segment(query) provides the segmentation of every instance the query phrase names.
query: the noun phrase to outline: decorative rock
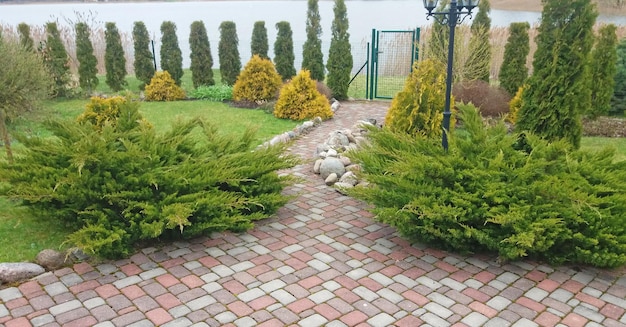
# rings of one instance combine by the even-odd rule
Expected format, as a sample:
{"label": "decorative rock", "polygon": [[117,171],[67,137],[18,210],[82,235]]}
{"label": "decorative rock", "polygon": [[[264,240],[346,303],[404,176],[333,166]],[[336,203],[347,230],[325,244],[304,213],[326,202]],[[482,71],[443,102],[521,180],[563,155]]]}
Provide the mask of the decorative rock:
{"label": "decorative rock", "polygon": [[345,134],[348,139],[350,143],[356,143],[355,137],[354,136],[350,130],[345,130],[341,132],[344,134]]}
{"label": "decorative rock", "polygon": [[302,124],[302,126],[306,129],[304,130],[308,130],[314,127],[315,126],[313,121],[307,121]]}
{"label": "decorative rock", "polygon": [[313,168],[313,172],[316,174],[320,174],[320,167],[323,161],[323,159],[319,159],[317,160],[316,160]]}
{"label": "decorative rock", "polygon": [[47,270],[55,270],[65,265],[66,261],[66,257],[63,253],[50,249],[45,249],[37,254],[36,258],[36,262]]}
{"label": "decorative rock", "polygon": [[331,173],[325,180],[325,184],[329,186],[335,184],[337,182],[338,178],[337,174],[335,173]]}
{"label": "decorative rock", "polygon": [[340,131],[335,131],[330,133],[330,137],[326,143],[332,148],[337,149],[342,148],[349,145],[350,143],[348,137],[345,135]]}
{"label": "decorative rock", "polygon": [[342,156],[340,159],[344,165],[344,166],[348,166],[351,165],[351,159],[347,157]]}
{"label": "decorative rock", "polygon": [[333,150],[332,148],[328,150],[326,154],[327,154],[327,157],[336,157],[338,156],[338,152],[334,149]]}
{"label": "decorative rock", "polygon": [[317,154],[319,155],[320,153],[328,151],[330,148],[331,147],[327,144],[325,143],[323,144],[318,144],[316,151],[316,155]]}
{"label": "decorative rock", "polygon": [[318,126],[322,124],[323,121],[321,117],[317,116],[319,117],[315,117],[313,121],[314,126]]}
{"label": "decorative rock", "polygon": [[19,263],[0,263],[0,283],[11,283],[32,278],[45,272],[45,269],[41,266],[37,264],[25,262]]}
{"label": "decorative rock", "polygon": [[327,157],[328,157],[328,155],[327,151],[323,151],[325,152],[320,152],[318,155],[319,157],[323,159]]}
{"label": "decorative rock", "polygon": [[338,176],[342,176],[345,172],[345,167],[341,161],[337,158],[333,158],[329,157],[329,158],[324,159],[320,166],[320,173],[321,177],[325,180],[330,174],[334,173]]}
{"label": "decorative rock", "polygon": [[334,112],[336,111],[340,108],[340,104],[338,100],[337,102],[337,100],[333,98],[331,101],[333,101],[331,105],[331,109],[333,113]]}
{"label": "decorative rock", "polygon": [[87,260],[91,257],[89,255],[85,253],[80,249],[74,249],[70,254],[73,260],[77,262],[82,262]]}
{"label": "decorative rock", "polygon": [[351,165],[346,166],[346,171],[354,172],[361,171],[361,166],[357,164],[349,164]]}
{"label": "decorative rock", "polygon": [[334,184],[335,189],[340,193],[344,195],[347,195],[347,190],[348,190],[354,187],[352,184],[340,182],[338,182]]}
{"label": "decorative rock", "polygon": [[349,184],[353,186],[355,186],[358,182],[358,180],[356,176],[353,172],[347,172],[343,174],[340,179],[339,182]]}

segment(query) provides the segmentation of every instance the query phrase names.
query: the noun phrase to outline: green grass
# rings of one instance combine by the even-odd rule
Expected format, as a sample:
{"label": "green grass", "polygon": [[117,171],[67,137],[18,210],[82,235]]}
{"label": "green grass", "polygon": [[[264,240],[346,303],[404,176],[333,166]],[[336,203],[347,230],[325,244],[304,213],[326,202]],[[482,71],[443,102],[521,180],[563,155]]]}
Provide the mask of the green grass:
{"label": "green grass", "polygon": [[[221,133],[240,134],[248,127],[256,129],[256,140],[258,145],[274,136],[294,128],[299,123],[294,121],[279,119],[261,110],[244,109],[231,107],[224,103],[199,100],[197,101],[158,102],[141,102],[140,113],[160,132],[166,132],[174,120],[201,117],[216,125]],[[37,219],[29,211],[4,197],[0,197],[0,262],[33,261],[38,252],[46,248],[59,249],[66,236],[70,231],[65,229],[54,221],[44,221]],[[48,137],[52,134],[42,127],[42,122],[47,119],[75,119],[84,109],[89,100],[61,100],[47,101],[43,103],[43,109],[13,123],[11,128],[22,133],[44,137]],[[14,152],[18,155],[21,148],[19,144],[14,143]],[[5,153],[3,148],[0,152],[0,160],[5,160]]]}
{"label": "green grass", "polygon": [[626,138],[614,138],[592,137],[583,137],[581,141],[581,148],[592,151],[601,149],[608,146],[615,148],[616,152],[616,156],[615,161],[621,161],[626,160]]}

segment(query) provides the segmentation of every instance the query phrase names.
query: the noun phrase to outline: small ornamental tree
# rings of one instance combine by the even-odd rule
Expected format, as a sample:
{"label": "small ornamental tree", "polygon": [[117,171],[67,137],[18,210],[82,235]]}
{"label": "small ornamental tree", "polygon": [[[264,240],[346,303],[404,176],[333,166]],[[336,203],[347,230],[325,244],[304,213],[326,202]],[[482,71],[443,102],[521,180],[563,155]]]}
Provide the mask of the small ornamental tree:
{"label": "small ornamental tree", "polygon": [[277,38],[274,47],[274,61],[276,69],[281,76],[283,80],[287,80],[293,77],[296,73],[294,66],[295,57],[294,53],[292,33],[290,23],[285,21],[281,21],[276,24],[277,31]]}
{"label": "small ornamental tree", "polygon": [[474,49],[470,49],[470,57],[467,61],[474,62],[478,69],[473,72],[472,76],[467,76],[471,80],[477,79],[489,82],[490,77],[491,55],[490,35],[491,25],[491,18],[489,17],[490,9],[490,5],[488,0],[481,0],[478,7],[479,10],[471,26],[471,37],[475,40],[470,42],[470,46],[483,50],[481,52]]}
{"label": "small ornamental tree", "polygon": [[136,78],[141,82],[138,89],[143,90],[146,84],[150,82],[155,73],[155,64],[152,51],[151,50],[151,43],[149,34],[144,22],[140,21],[134,22],[133,31],[134,57],[134,69]]}
{"label": "small ornamental tree", "polygon": [[283,86],[273,112],[276,117],[297,120],[311,119],[318,117],[325,119],[332,118],[333,114],[328,100],[317,90],[315,81],[310,78],[310,73],[306,70],[301,70],[299,74],[294,77],[290,82]]}
{"label": "small ornamental tree", "polygon": [[254,25],[252,34],[251,45],[251,53],[254,57],[255,54],[264,59],[269,59],[268,54],[269,47],[268,42],[267,30],[265,26],[265,21],[257,21]]}
{"label": "small ornamental tree", "polygon": [[596,38],[596,44],[591,55],[591,77],[589,81],[591,90],[591,106],[587,113],[592,119],[602,115],[607,115],[611,106],[611,100],[615,85],[615,80],[617,56],[617,43],[616,26],[612,24],[602,26],[599,30],[599,34]]}
{"label": "small ornamental tree", "polygon": [[157,71],[149,83],[145,88],[146,101],[173,101],[185,99],[186,96],[184,91],[181,87],[177,85],[171,76],[168,71]]}
{"label": "small ornamental tree", "polygon": [[522,95],[522,103],[516,125],[518,131],[529,131],[550,141],[564,139],[577,149],[580,145],[582,130],[581,114],[591,105],[591,94],[589,86],[589,54],[593,45],[593,26],[598,15],[590,0],[545,0],[541,21],[536,39],[537,47],[533,62],[533,72]]}
{"label": "small ornamental tree", "polygon": [[12,162],[13,158],[11,148],[12,139],[10,139],[8,130],[6,124],[27,112],[33,110],[40,101],[46,98],[52,86],[53,81],[39,55],[32,51],[26,49],[20,44],[8,40],[4,41],[0,39],[0,83],[0,132],[1,142],[5,148],[8,162]]}
{"label": "small ornamental tree", "polygon": [[328,73],[327,78],[327,85],[332,91],[334,97],[339,100],[346,99],[349,87],[350,75],[353,65],[353,58],[351,53],[350,36],[348,32],[349,26],[347,15],[347,9],[344,0],[335,0],[334,7],[334,19],[331,28],[332,37],[329,52],[327,64]]}
{"label": "small ornamental tree", "polygon": [[90,93],[96,88],[99,83],[99,80],[97,76],[98,71],[97,66],[97,58],[95,57],[92,43],[90,39],[90,29],[86,22],[80,22],[75,25],[76,41],[76,57],[79,64],[78,70],[79,76],[79,84],[82,89]]}
{"label": "small ornamental tree", "polygon": [[192,81],[195,89],[196,88],[203,85],[207,86],[216,84],[215,83],[212,70],[213,64],[209,41],[204,23],[201,21],[194,21],[191,26],[191,30],[189,40],[191,51],[190,57],[191,61],[190,69],[192,73]]}
{"label": "small ornamental tree", "polygon": [[24,23],[20,23],[17,28],[19,35],[20,44],[26,49],[30,51],[34,50],[34,42],[30,34],[30,27],[28,24]]}
{"label": "small ornamental tree", "polygon": [[610,114],[623,114],[626,109],[626,38],[620,41],[617,46],[617,57],[616,66],[615,83],[611,105]]}
{"label": "small ornamental tree", "polygon": [[504,57],[499,76],[500,86],[513,96],[524,83],[528,77],[528,71],[526,63],[530,48],[528,31],[530,27],[529,23],[525,22],[513,22],[509,28],[509,36],[505,48]]}
{"label": "small ornamental tree", "polygon": [[254,55],[246,65],[240,74],[233,88],[233,99],[236,101],[245,101],[257,103],[265,102],[276,98],[279,90],[282,84],[282,81],[273,64],[269,59],[262,59],[259,55]]}
{"label": "small ornamental tree", "polygon": [[70,80],[69,60],[70,60],[65,47],[62,41],[56,22],[48,22],[46,25],[47,36],[45,46],[42,48],[44,61],[54,81],[52,93],[52,97],[63,97],[67,95],[68,88],[68,84]]}
{"label": "small ornamental tree", "polygon": [[306,28],[307,39],[303,46],[303,56],[302,69],[310,70],[312,79],[323,82],[325,76],[322,50],[322,46],[320,38],[322,34],[322,29],[320,24],[321,18],[319,12],[318,0],[308,0],[308,6]]}
{"label": "small ornamental tree", "polygon": [[218,48],[218,52],[220,67],[221,80],[223,84],[231,86],[235,83],[238,76],[241,70],[241,61],[238,46],[238,38],[236,30],[236,24],[231,21],[225,21],[221,23],[219,28],[220,32],[220,39]]}
{"label": "small ornamental tree", "polygon": [[[427,59],[420,62],[415,62],[411,73],[407,79],[403,88],[394,98],[385,118],[385,125],[393,131],[407,133],[412,135],[421,134],[429,137],[440,136],[442,132],[442,112],[445,101],[445,92],[446,84],[445,67],[437,61],[432,59]],[[451,103],[455,103],[452,98]]]}
{"label": "small ornamental tree", "polygon": [[126,61],[122,44],[119,32],[114,22],[106,22],[105,37],[106,47],[105,54],[106,84],[110,87],[112,91],[116,92],[122,90],[127,84],[125,78],[127,73],[126,68]]}
{"label": "small ornamental tree", "polygon": [[179,47],[178,40],[176,33],[176,25],[170,21],[166,21],[162,23],[161,28],[162,37],[161,42],[162,42],[160,51],[161,61],[161,69],[168,72],[174,80],[176,84],[180,86],[183,74],[182,61],[182,53]]}

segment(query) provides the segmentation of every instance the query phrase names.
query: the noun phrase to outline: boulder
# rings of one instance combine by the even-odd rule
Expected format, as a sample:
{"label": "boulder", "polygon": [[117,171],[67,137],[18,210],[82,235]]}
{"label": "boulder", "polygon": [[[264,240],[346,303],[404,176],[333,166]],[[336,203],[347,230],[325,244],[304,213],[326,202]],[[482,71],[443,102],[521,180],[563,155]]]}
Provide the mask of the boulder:
{"label": "boulder", "polygon": [[325,180],[330,174],[335,173],[338,177],[342,176],[345,172],[345,167],[339,158],[335,158],[329,157],[324,159],[320,166],[320,173],[321,177]]}
{"label": "boulder", "polygon": [[338,149],[342,149],[350,144],[350,142],[347,136],[345,135],[340,131],[335,131],[330,133],[327,143],[331,148]]}
{"label": "boulder", "polygon": [[5,283],[11,283],[23,280],[26,280],[39,275],[45,272],[44,268],[38,264],[25,262],[18,263],[0,263],[0,284]]}
{"label": "boulder", "polygon": [[36,258],[36,262],[47,270],[55,270],[64,266],[66,262],[66,258],[65,254],[55,250],[49,249],[45,249],[37,254]]}

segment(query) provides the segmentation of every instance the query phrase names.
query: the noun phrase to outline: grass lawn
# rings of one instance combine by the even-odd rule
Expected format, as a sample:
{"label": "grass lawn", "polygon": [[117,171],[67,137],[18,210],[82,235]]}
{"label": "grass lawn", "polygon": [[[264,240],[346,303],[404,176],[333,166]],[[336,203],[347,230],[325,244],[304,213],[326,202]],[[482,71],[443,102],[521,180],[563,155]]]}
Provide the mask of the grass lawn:
{"label": "grass lawn", "polygon": [[[278,134],[292,129],[299,123],[294,121],[278,119],[260,110],[233,108],[224,103],[198,100],[197,101],[159,102],[142,102],[140,109],[141,114],[160,132],[167,131],[174,120],[196,117],[202,117],[218,126],[219,130],[223,133],[233,133],[240,134],[248,127],[256,128],[258,145]],[[4,197],[0,197],[0,262],[33,261],[38,252],[46,248],[59,249],[69,231],[54,221],[42,221],[34,218],[29,211]],[[49,118],[68,119],[75,119],[84,109],[89,100],[64,100],[46,101],[43,105],[43,110],[32,114],[27,118],[15,122],[12,127],[20,132],[43,137],[51,136],[50,132],[41,127],[41,122]],[[19,155],[20,144],[14,144],[13,150]],[[5,160],[5,151],[1,148],[0,155],[0,160]]]}

